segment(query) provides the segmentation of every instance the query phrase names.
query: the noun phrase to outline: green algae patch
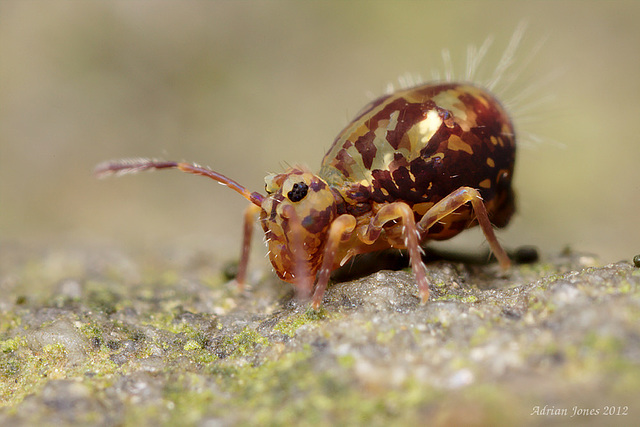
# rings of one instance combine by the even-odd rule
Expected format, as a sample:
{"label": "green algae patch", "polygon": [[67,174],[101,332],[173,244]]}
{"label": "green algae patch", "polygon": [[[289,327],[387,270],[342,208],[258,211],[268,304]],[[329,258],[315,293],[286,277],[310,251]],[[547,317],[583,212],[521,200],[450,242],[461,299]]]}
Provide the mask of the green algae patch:
{"label": "green algae patch", "polygon": [[440,296],[433,299],[433,301],[457,301],[468,304],[478,302],[478,297],[474,295],[464,295],[450,294]]}
{"label": "green algae patch", "polygon": [[26,341],[21,337],[18,337],[10,339],[4,341],[0,341],[0,352],[4,354],[11,353],[15,352],[21,347],[26,345]]}
{"label": "green algae patch", "polygon": [[198,350],[202,349],[203,347],[202,343],[195,340],[188,340],[183,347],[185,351]]}
{"label": "green algae patch", "polygon": [[269,340],[256,331],[256,330],[249,327],[246,327],[236,334],[225,335],[216,342],[215,348],[217,353],[224,355],[225,358],[234,358],[247,357],[252,355],[258,350],[269,345]]}
{"label": "green algae patch", "polygon": [[275,325],[274,330],[278,331],[290,337],[293,337],[298,329],[304,325],[315,322],[328,319],[329,317],[327,311],[321,307],[317,310],[309,308],[300,313],[296,313],[281,320]]}
{"label": "green algae patch", "polygon": [[4,337],[8,331],[16,330],[21,324],[21,319],[14,313],[6,311],[0,311],[0,337]]}
{"label": "green algae patch", "polygon": [[225,341],[224,343],[230,346],[234,350],[230,353],[232,357],[247,356],[253,353],[257,348],[257,347],[269,345],[269,341],[255,330],[246,327],[242,332],[236,335],[229,341]]}
{"label": "green algae patch", "polygon": [[81,363],[75,363],[69,359],[69,353],[67,349],[62,343],[48,344],[34,350],[28,344],[26,338],[18,337],[1,343],[3,351],[0,360],[0,406],[11,406],[23,400],[26,396],[39,390],[47,383],[52,380],[68,378],[92,378],[97,381],[99,379],[117,372],[117,365],[110,360],[108,353],[100,351],[93,352]]}
{"label": "green algae patch", "polygon": [[335,423],[346,425],[383,425],[407,418],[416,421],[414,407],[423,402],[430,396],[420,384],[408,383],[398,388],[385,390],[370,390],[354,388],[349,370],[338,366],[331,370],[318,370],[312,347],[305,347],[303,351],[288,353],[276,360],[266,361],[261,365],[253,367],[243,367],[221,381],[223,388],[233,396],[226,407],[237,414],[235,421],[241,425],[325,425]]}

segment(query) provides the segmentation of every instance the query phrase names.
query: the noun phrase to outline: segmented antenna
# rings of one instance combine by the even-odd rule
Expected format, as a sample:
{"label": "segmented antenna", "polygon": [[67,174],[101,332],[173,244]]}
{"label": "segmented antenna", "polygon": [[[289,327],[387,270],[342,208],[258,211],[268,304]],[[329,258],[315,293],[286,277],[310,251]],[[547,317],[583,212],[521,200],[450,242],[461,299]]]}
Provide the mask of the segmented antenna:
{"label": "segmented antenna", "polygon": [[222,184],[239,193],[246,199],[260,207],[264,198],[261,194],[255,192],[251,192],[235,181],[217,172],[199,165],[183,162],[166,161],[154,159],[138,158],[129,158],[114,161],[110,161],[98,164],[94,170],[94,174],[99,178],[103,178],[112,175],[118,176],[147,170],[170,169],[177,169],[184,172],[196,175],[206,176]]}

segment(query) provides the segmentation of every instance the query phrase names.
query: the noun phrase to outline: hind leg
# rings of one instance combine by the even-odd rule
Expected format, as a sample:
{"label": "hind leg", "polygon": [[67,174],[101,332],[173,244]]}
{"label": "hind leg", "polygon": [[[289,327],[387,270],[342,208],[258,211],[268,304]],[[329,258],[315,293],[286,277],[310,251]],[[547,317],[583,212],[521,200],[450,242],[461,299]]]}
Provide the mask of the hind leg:
{"label": "hind leg", "polygon": [[470,202],[479,224],[492,251],[502,268],[506,270],[510,265],[510,259],[498,241],[496,237],[485,206],[482,198],[478,190],[468,187],[460,187],[441,200],[428,210],[417,224],[417,228],[420,235],[424,237],[427,233],[430,227],[465,204]]}

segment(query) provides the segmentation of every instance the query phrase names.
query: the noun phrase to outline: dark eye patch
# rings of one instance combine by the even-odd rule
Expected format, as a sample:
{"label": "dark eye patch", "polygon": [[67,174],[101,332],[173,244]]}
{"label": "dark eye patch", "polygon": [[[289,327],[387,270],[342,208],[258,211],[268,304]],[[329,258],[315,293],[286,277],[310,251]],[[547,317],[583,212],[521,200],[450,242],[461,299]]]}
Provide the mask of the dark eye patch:
{"label": "dark eye patch", "polygon": [[293,202],[297,202],[303,199],[306,195],[308,191],[308,187],[306,183],[301,182],[294,184],[292,190],[287,193],[287,197]]}

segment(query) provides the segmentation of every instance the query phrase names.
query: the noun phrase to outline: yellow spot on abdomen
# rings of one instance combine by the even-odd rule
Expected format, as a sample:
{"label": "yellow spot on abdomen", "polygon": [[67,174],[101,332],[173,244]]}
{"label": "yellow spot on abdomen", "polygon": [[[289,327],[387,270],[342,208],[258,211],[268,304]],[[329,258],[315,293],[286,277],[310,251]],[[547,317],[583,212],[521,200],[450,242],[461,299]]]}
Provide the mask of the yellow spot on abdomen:
{"label": "yellow spot on abdomen", "polygon": [[469,154],[473,154],[473,150],[471,146],[462,140],[459,136],[455,135],[451,135],[448,140],[447,149],[455,151],[464,151]]}
{"label": "yellow spot on abdomen", "polygon": [[493,159],[491,158],[487,158],[486,162],[488,166],[493,168],[494,166],[495,168],[495,163]]}
{"label": "yellow spot on abdomen", "polygon": [[412,208],[414,212],[415,212],[420,215],[424,215],[434,204],[433,202],[422,202],[424,203],[420,203],[414,204]]}
{"label": "yellow spot on abdomen", "polygon": [[491,187],[491,183],[490,179],[486,179],[482,181],[479,184],[480,187],[485,188],[487,189]]}

